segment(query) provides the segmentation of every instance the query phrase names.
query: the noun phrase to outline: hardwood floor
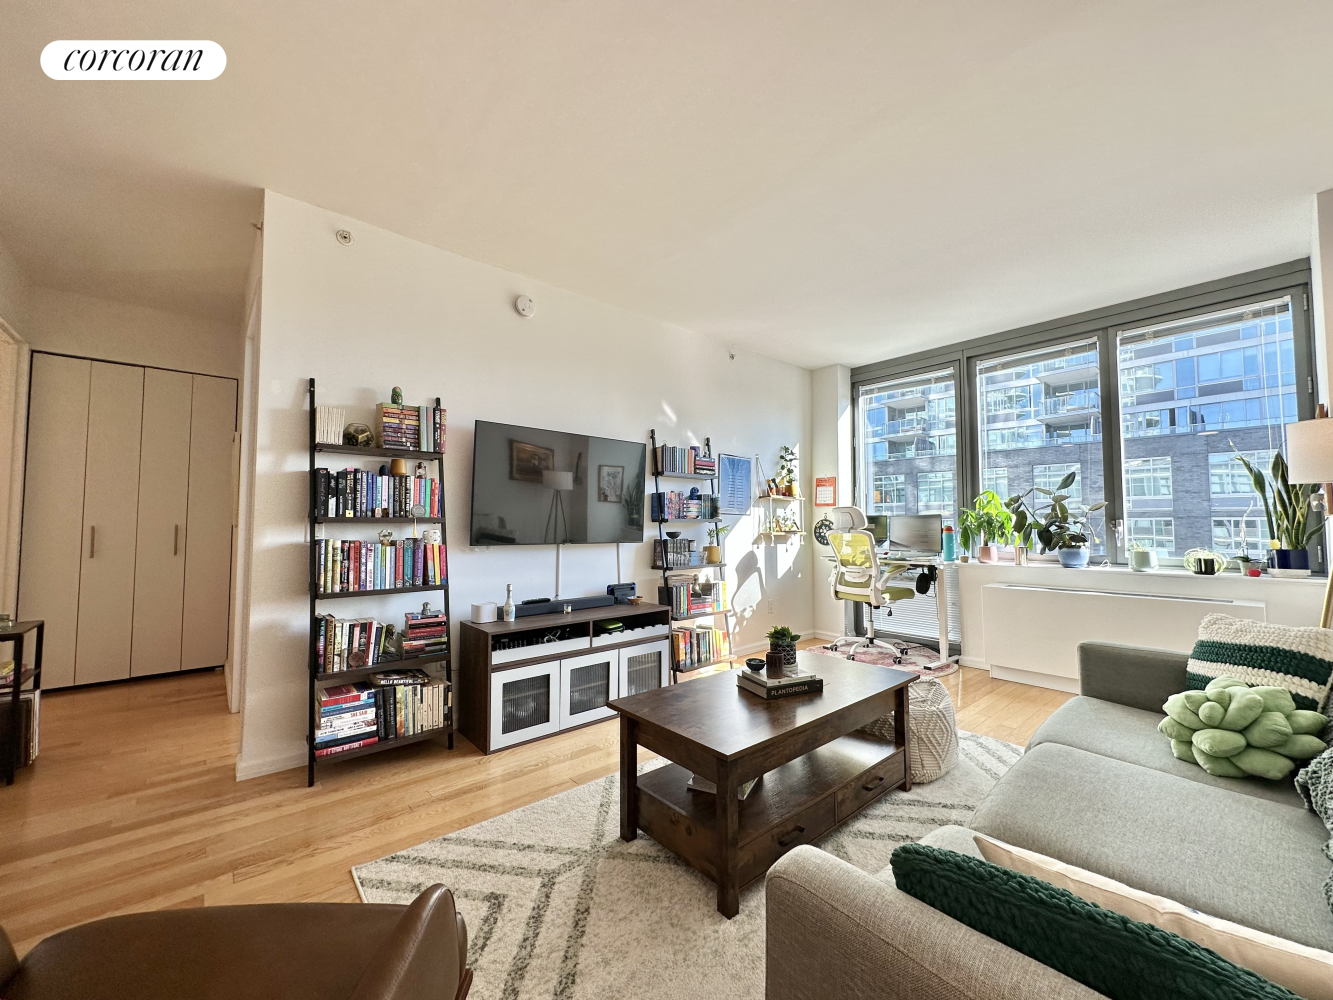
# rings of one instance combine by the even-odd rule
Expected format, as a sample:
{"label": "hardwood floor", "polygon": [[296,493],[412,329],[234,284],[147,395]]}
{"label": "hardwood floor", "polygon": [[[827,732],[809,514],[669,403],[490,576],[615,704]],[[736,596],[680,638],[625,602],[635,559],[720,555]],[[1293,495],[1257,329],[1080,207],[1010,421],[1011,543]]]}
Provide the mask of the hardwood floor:
{"label": "hardwood floor", "polygon": [[[42,745],[40,759],[0,795],[0,920],[21,954],[55,930],[110,914],[156,908],[300,900],[356,901],[350,866],[446,834],[618,770],[618,727],[614,720],[485,757],[459,736],[454,752],[429,742],[323,769],[315,788],[306,788],[304,768],[237,783],[234,772],[241,717],[228,713],[221,671],[45,694],[42,703]],[[984,671],[965,668],[945,679],[958,709],[959,727],[1020,744],[1069,695],[991,679]]]}

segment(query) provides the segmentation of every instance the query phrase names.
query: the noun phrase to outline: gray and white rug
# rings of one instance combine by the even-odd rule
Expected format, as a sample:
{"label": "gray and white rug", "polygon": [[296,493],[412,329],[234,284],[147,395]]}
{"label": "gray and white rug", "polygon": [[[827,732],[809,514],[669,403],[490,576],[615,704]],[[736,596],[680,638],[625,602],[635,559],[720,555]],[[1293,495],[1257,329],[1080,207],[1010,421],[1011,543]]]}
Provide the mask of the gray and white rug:
{"label": "gray and white rug", "polygon": [[[740,915],[729,921],[715,911],[715,886],[644,835],[628,845],[618,838],[618,777],[613,775],[353,869],[358,889],[365,902],[406,903],[436,881],[451,888],[469,927],[474,1000],[580,1000],[646,997],[757,1000],[764,995],[764,900],[762,879],[742,891]],[[1021,755],[1020,747],[961,731],[959,767],[935,782],[888,794],[816,845],[871,873],[886,868],[892,849],[950,823],[964,824],[991,786]]]}

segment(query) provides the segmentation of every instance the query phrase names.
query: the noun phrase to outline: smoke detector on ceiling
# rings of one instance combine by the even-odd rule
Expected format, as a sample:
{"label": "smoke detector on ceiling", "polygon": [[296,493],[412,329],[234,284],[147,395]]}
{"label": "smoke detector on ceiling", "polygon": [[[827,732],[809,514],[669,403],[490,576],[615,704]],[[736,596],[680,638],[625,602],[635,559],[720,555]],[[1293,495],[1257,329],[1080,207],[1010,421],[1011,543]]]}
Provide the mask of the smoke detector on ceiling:
{"label": "smoke detector on ceiling", "polygon": [[338,229],[335,234],[337,241],[344,245],[351,245],[353,242],[353,236],[350,231],[343,229]]}
{"label": "smoke detector on ceiling", "polygon": [[535,304],[531,298],[525,295],[519,295],[514,302],[514,308],[519,315],[525,318],[529,318],[535,313]]}

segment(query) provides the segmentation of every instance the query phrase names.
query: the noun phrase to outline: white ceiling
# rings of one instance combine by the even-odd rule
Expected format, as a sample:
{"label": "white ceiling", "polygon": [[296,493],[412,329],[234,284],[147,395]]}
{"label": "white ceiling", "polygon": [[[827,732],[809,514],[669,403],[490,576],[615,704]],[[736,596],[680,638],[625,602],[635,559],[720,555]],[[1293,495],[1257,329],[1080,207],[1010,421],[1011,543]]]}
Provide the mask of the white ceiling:
{"label": "white ceiling", "polygon": [[[0,235],[38,283],[239,322],[244,274],[263,187],[800,365],[855,364],[1062,315],[1309,254],[1313,193],[1333,185],[1333,4],[1325,0],[1003,0],[800,0],[475,0],[471,3],[236,0],[83,2],[4,0],[0,41]],[[212,83],[55,83],[39,71],[40,50],[56,38],[211,38],[227,50],[228,69]]]}

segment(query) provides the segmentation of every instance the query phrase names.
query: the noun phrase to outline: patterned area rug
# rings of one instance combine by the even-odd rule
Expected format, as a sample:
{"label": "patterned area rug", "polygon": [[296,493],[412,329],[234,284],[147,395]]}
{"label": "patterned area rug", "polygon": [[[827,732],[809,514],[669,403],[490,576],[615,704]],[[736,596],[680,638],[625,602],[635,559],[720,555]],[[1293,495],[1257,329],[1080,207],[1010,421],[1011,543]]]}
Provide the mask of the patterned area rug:
{"label": "patterned area rug", "polygon": [[[618,838],[618,777],[612,775],[446,836],[352,869],[363,901],[408,903],[425,887],[439,881],[452,889],[470,930],[469,963],[475,971],[472,1000],[590,1000],[594,998],[692,998],[761,1000],[764,990],[764,899],[762,878],[742,892],[740,915],[729,921],[716,912],[714,884],[643,835],[628,845]],[[816,845],[871,873],[886,868],[892,849],[950,823],[963,824],[1000,775],[1020,757],[1020,747],[962,731],[959,766],[935,782],[888,794]]]}
{"label": "patterned area rug", "polygon": [[835,652],[826,646],[811,647],[811,651],[827,655],[837,656],[859,662],[888,667],[916,673],[922,677],[938,678],[955,672],[960,668],[957,661],[950,661],[938,666],[931,666],[939,660],[939,652],[929,647],[902,642],[897,644],[896,651],[881,647],[863,647],[850,656],[842,651]]}

